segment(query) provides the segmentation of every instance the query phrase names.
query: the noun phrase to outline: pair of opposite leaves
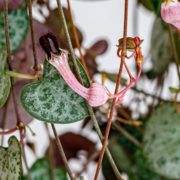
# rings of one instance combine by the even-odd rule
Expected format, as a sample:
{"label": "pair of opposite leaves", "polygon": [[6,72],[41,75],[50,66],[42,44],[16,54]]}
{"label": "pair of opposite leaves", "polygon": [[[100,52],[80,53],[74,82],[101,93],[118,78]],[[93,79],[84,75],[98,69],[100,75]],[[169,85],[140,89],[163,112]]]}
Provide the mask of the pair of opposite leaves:
{"label": "pair of opposite leaves", "polygon": [[[40,120],[53,123],[70,123],[78,121],[83,119],[90,115],[87,107],[86,100],[90,106],[99,106],[105,104],[108,99],[117,98],[116,102],[117,104],[121,103],[126,92],[137,81],[139,77],[141,72],[139,70],[138,76],[130,82],[130,84],[118,93],[114,95],[109,92],[105,87],[97,83],[89,84],[84,70],[81,64],[77,61],[80,71],[82,77],[84,81],[85,87],[80,84],[72,72],[69,66],[68,59],[68,51],[62,51],[61,55],[58,55],[51,53],[51,58],[49,61],[45,61],[44,66],[44,72],[42,80],[33,83],[25,86],[22,91],[21,96],[21,100],[22,104],[26,111],[34,117]],[[61,76],[58,75],[61,74]]]}

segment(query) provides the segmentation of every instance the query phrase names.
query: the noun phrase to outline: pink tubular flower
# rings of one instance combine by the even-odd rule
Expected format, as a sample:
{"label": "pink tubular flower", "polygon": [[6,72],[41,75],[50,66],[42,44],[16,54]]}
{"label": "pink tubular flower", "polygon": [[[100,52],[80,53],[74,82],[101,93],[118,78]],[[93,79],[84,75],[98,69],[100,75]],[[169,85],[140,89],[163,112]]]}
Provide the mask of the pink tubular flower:
{"label": "pink tubular flower", "polygon": [[164,0],[164,1],[161,5],[161,16],[163,20],[167,23],[171,24],[177,28],[179,31],[180,29],[180,2],[176,0]]}
{"label": "pink tubular flower", "polygon": [[68,61],[68,52],[63,50],[61,53],[61,55],[57,55],[53,53],[51,53],[51,57],[49,61],[58,71],[70,88],[72,89],[78,94],[87,100],[88,104],[93,107],[99,106],[104,104],[108,101],[107,100],[114,98],[117,98],[116,103],[117,104],[121,103],[125,94],[129,88],[131,88],[136,82],[138,80],[141,73],[141,67],[138,74],[136,78],[131,80],[131,81],[127,87],[126,87],[118,93],[116,94],[111,94],[105,87],[100,84],[96,83],[92,83],[90,87],[88,88],[87,88],[82,85],[81,85],[72,72],[69,66]]}

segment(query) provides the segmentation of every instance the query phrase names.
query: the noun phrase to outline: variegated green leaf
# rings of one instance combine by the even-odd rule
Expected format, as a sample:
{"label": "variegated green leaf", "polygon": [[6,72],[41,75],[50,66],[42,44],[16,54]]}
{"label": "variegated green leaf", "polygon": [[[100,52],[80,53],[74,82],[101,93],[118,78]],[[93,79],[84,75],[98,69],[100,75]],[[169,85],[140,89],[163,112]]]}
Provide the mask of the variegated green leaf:
{"label": "variegated green leaf", "polygon": [[155,111],[150,118],[148,123],[147,124],[146,130],[144,136],[144,152],[147,159],[147,161],[150,167],[158,174],[168,178],[175,179],[180,179],[180,114],[177,113],[172,103],[167,103],[165,104],[164,104]]}
{"label": "variegated green leaf", "polygon": [[13,136],[9,138],[8,145],[9,145],[8,148],[2,147],[0,147],[0,179],[5,180],[20,180],[22,177],[22,170],[21,153],[21,149],[18,141],[16,137],[14,136]]}
{"label": "variegated green leaf", "polygon": [[[20,46],[25,38],[27,34],[29,26],[29,22],[27,13],[27,9],[26,6],[22,6],[22,7],[16,10],[9,11],[8,14],[8,26],[10,42],[10,45],[12,53],[16,51]],[[5,47],[6,43],[5,42],[4,25],[4,15],[3,11],[0,11],[0,45],[3,47]]]}
{"label": "variegated green leaf", "polygon": [[[50,168],[50,166],[48,160],[44,158],[41,158],[37,160],[32,166],[30,170],[31,180],[53,180],[51,179],[56,180],[67,180],[67,175],[66,170],[62,168],[54,169]],[[24,180],[28,180],[28,179],[25,175]]]}
{"label": "variegated green leaf", "polygon": [[4,72],[4,71],[6,64],[6,51],[4,49],[0,48],[0,78]]}
{"label": "variegated green leaf", "polygon": [[[89,112],[85,100],[71,89],[64,81],[56,69],[46,60],[44,64],[44,69],[43,78],[36,82],[27,85],[22,89],[21,96],[21,102],[24,108],[30,115],[39,120],[52,123],[71,123],[85,119],[89,114]],[[88,83],[87,78],[85,73],[79,61],[77,61],[80,69],[81,70],[81,74],[84,80],[86,80],[86,86]]]}
{"label": "variegated green leaf", "polygon": [[8,75],[4,74],[1,76],[0,77],[0,108],[5,104],[9,96],[11,85],[10,77]]}

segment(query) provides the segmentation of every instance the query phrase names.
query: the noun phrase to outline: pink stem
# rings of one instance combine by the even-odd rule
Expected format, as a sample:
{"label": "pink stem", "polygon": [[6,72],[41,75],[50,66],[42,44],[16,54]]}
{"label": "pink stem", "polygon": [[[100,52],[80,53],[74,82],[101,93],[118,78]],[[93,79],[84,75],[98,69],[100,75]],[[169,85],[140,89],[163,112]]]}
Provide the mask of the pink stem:
{"label": "pink stem", "polygon": [[136,54],[135,50],[130,56],[126,56],[127,59],[130,59],[136,55]]}
{"label": "pink stem", "polygon": [[10,134],[16,131],[17,129],[18,131],[18,127],[16,127],[14,128],[9,130],[3,131],[0,132],[0,135],[5,135]]}
{"label": "pink stem", "polygon": [[128,87],[126,87],[116,94],[110,96],[111,100],[113,98],[117,98],[116,103],[116,104],[120,104],[122,101],[126,93],[138,80],[140,76],[142,71],[142,67],[139,67],[139,70],[137,75],[135,79],[131,79],[130,83],[126,86]]}

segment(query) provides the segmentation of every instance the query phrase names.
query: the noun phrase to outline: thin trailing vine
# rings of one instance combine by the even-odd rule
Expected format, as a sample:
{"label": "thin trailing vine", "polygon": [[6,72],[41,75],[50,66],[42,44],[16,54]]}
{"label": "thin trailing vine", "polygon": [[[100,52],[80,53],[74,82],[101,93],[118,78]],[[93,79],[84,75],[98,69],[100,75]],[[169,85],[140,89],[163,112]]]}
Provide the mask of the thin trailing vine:
{"label": "thin trailing vine", "polygon": [[57,134],[56,128],[55,128],[54,124],[51,124],[51,125],[55,138],[58,149],[63,161],[67,171],[71,179],[71,180],[75,180],[75,177],[74,177],[72,172],[68,164],[68,162],[65,154],[60,140]]}
{"label": "thin trailing vine", "polygon": [[180,63],[179,62],[177,53],[174,39],[172,29],[170,25],[168,25],[169,27],[168,26],[169,36],[170,41],[172,52],[173,52],[174,60],[176,65],[177,71],[179,82],[180,84],[180,71],[179,67]]}
{"label": "thin trailing vine", "polygon": [[127,131],[118,125],[116,125],[118,124],[114,122],[113,124],[112,122],[112,125],[115,129],[116,127],[116,130],[122,134],[130,141],[138,147],[141,148],[143,147],[141,143],[133,136]]}
{"label": "thin trailing vine", "polygon": [[85,70],[89,81],[90,81],[90,77],[86,63],[82,52],[81,49],[79,40],[76,27],[75,27],[72,15],[71,6],[70,2],[71,1],[67,0],[68,10],[70,18],[70,20],[72,25],[72,29],[73,35],[75,39],[75,42],[77,46],[80,56],[80,60]]}
{"label": "thin trailing vine", "polygon": [[[31,180],[31,178],[29,170],[27,163],[27,160],[24,147],[23,140],[25,136],[25,128],[24,126],[24,131],[21,127],[20,129],[20,124],[21,122],[20,117],[18,113],[16,101],[15,96],[14,89],[12,85],[11,91],[12,93],[13,101],[15,109],[15,113],[17,121],[17,127],[14,129],[18,128],[19,130],[21,142],[21,147],[23,154],[22,154],[25,164],[25,165],[27,172],[28,176],[28,180]],[[11,71],[12,69],[12,68],[10,64],[11,58],[11,52],[9,36],[8,25],[8,1],[6,0],[3,1],[4,5],[4,24],[5,40],[6,44],[7,60],[8,66]],[[13,83],[13,79],[11,77],[11,83]],[[11,130],[13,129],[9,130],[9,131],[13,131]]]}
{"label": "thin trailing vine", "polygon": [[[121,57],[121,61],[119,70],[117,80],[115,89],[115,93],[119,92],[118,91],[121,77],[123,66],[125,60],[126,52],[126,44],[127,30],[128,14],[128,0],[125,0],[124,13],[124,24],[123,41],[123,45]],[[102,148],[100,154],[96,171],[94,180],[95,179],[96,180],[98,179],[98,177],[102,162],[108,138],[111,126],[113,117],[113,111],[114,113],[116,99],[114,99],[112,103],[111,110],[110,108],[110,113],[106,129],[104,139]]]}
{"label": "thin trailing vine", "polygon": [[33,18],[32,11],[32,4],[31,0],[28,0],[28,4],[29,14],[29,21],[30,25],[31,35],[32,46],[34,61],[34,66],[33,67],[36,73],[37,69],[38,71],[38,63],[37,54],[35,46],[35,40],[34,31],[33,24],[33,20],[32,16]]}
{"label": "thin trailing vine", "polygon": [[[73,63],[76,73],[77,76],[80,82],[83,84],[83,83],[82,79],[80,75],[79,68],[78,68],[75,56],[73,49],[72,44],[68,30],[64,14],[63,9],[61,4],[61,0],[56,0],[58,7],[60,17],[62,18],[64,30],[66,35],[69,48],[71,54],[73,58]],[[102,134],[97,120],[94,114],[92,107],[87,104],[91,119],[93,120],[93,124],[101,140],[102,142],[104,138]],[[115,174],[118,179],[122,179],[121,175],[116,165],[108,148],[106,147],[105,146],[105,150],[107,154],[108,159],[112,167]]]}
{"label": "thin trailing vine", "polygon": [[4,5],[4,28],[5,36],[6,48],[7,56],[7,60],[9,67],[10,71],[11,70],[10,63],[11,58],[11,54],[10,43],[9,38],[8,23],[8,1],[6,0],[3,1]]}

